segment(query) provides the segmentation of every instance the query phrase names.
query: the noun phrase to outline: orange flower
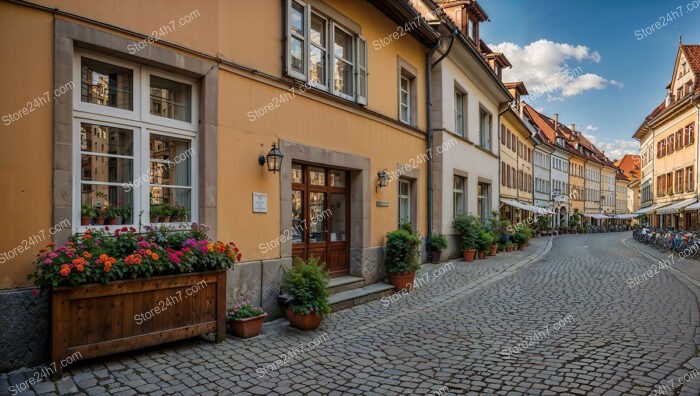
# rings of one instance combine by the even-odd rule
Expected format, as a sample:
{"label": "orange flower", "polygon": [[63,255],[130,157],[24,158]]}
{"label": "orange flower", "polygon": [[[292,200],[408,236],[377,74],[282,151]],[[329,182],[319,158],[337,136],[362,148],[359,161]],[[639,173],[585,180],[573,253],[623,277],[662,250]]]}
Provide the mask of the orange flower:
{"label": "orange flower", "polygon": [[154,252],[151,256],[154,261],[157,261],[159,258],[159,256],[155,253]]}
{"label": "orange flower", "polygon": [[48,251],[46,250],[48,249],[42,248],[38,251],[41,253],[44,253]]}
{"label": "orange flower", "polygon": [[111,265],[115,264],[117,260],[116,259],[112,257],[113,258],[109,258],[108,261],[108,263]]}
{"label": "orange flower", "polygon": [[60,269],[59,272],[61,276],[66,277],[70,274],[71,270],[68,264],[63,264]]}
{"label": "orange flower", "polygon": [[75,267],[79,272],[83,272],[84,270],[84,266],[82,265],[76,265]]}
{"label": "orange flower", "polygon": [[92,257],[91,253],[90,253],[86,251],[86,252],[83,253],[83,257],[87,259],[93,258]]}
{"label": "orange flower", "polygon": [[99,258],[102,262],[107,262],[109,258],[106,254],[105,255],[104,253],[100,255]]}
{"label": "orange flower", "polygon": [[146,251],[147,256],[148,255],[152,255],[152,251],[149,249],[147,250]]}
{"label": "orange flower", "polygon": [[90,239],[92,238],[91,235],[87,234],[83,236],[83,239]]}
{"label": "orange flower", "polygon": [[77,258],[72,261],[72,263],[75,265],[83,265],[84,263],[84,259],[82,258]]}
{"label": "orange flower", "polygon": [[[47,243],[47,247],[54,247],[55,245],[56,244],[52,242],[48,244]],[[72,245],[72,242],[71,243]]]}

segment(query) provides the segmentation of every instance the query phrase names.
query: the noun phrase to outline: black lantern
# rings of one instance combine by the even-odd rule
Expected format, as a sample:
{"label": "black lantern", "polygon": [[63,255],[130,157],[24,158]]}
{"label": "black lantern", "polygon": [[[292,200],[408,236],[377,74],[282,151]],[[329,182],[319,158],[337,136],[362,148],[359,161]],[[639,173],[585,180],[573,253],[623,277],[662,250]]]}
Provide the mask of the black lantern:
{"label": "black lantern", "polygon": [[386,170],[385,170],[378,172],[378,185],[377,183],[378,188],[377,190],[380,188],[386,187],[388,185],[389,179],[389,175]]}
{"label": "black lantern", "polygon": [[282,163],[283,155],[280,150],[276,146],[276,142],[272,142],[272,147],[266,157],[262,155],[259,156],[259,163],[262,167],[266,162],[268,166],[268,171],[275,173],[280,171]]}

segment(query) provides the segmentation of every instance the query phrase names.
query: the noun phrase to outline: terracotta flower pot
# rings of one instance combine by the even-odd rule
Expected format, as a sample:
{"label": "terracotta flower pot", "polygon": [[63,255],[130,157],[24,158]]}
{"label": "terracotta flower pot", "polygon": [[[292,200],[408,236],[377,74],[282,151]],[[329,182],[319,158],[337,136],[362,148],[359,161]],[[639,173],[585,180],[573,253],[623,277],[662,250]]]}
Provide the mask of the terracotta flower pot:
{"label": "terracotta flower pot", "polygon": [[318,328],[321,325],[322,317],[313,313],[309,314],[302,314],[294,312],[291,308],[286,308],[286,315],[289,321],[291,326],[301,330],[310,330]]}
{"label": "terracotta flower pot", "polygon": [[236,319],[228,320],[231,331],[234,335],[240,338],[249,338],[254,337],[260,334],[264,320],[267,316],[267,313],[262,313],[264,314],[258,316],[242,319]]}
{"label": "terracotta flower pot", "polygon": [[81,225],[84,226],[90,225],[91,219],[91,217],[89,216],[81,216]]}
{"label": "terracotta flower pot", "polygon": [[431,253],[432,257],[431,258],[432,263],[439,263],[440,261],[442,251],[438,251],[433,250]]}
{"label": "terracotta flower pot", "polygon": [[161,223],[169,223],[170,221],[171,216],[160,216],[160,218],[159,218]]}
{"label": "terracotta flower pot", "polygon": [[96,224],[99,225],[104,225],[105,221],[105,218],[103,217],[98,217],[94,220],[96,220]]}
{"label": "terracotta flower pot", "polygon": [[474,249],[468,249],[470,250],[463,251],[463,256],[465,260],[469,262],[474,260],[476,252],[476,250]]}
{"label": "terracotta flower pot", "polygon": [[497,254],[498,246],[497,244],[493,244],[489,252],[489,256],[495,256]]}
{"label": "terracotta flower pot", "polygon": [[117,219],[116,217],[112,217],[107,220],[107,224],[110,225],[116,225],[117,223]]}
{"label": "terracotta flower pot", "polygon": [[482,251],[479,251],[478,254],[478,258],[480,259],[484,259],[486,255],[486,252]]}
{"label": "terracotta flower pot", "polygon": [[399,290],[406,289],[410,290],[413,288],[413,284],[415,277],[415,272],[389,272],[387,276],[389,283],[393,285],[396,291],[401,291]]}
{"label": "terracotta flower pot", "polygon": [[151,216],[150,218],[150,222],[153,223],[157,223],[159,218],[158,216]]}
{"label": "terracotta flower pot", "polygon": [[525,247],[525,243],[522,243],[518,245],[518,250],[524,250]]}

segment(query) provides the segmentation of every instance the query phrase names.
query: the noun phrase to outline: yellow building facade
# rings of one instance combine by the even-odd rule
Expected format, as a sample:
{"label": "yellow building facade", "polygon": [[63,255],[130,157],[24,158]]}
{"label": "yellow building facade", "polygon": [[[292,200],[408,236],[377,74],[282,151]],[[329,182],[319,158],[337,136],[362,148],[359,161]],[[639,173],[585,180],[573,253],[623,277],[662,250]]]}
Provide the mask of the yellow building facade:
{"label": "yellow building facade", "polygon": [[[381,252],[386,233],[407,222],[421,235],[427,234],[427,151],[426,52],[438,44],[438,33],[406,2],[319,0],[275,2],[176,2],[166,8],[146,2],[129,0],[99,7],[88,1],[37,1],[34,6],[0,2],[1,56],[8,61],[1,78],[4,92],[0,99],[4,125],[0,140],[0,177],[7,187],[0,196],[0,214],[6,230],[0,240],[0,252],[14,252],[0,263],[0,291],[9,299],[24,299],[29,291],[26,278],[37,250],[48,242],[64,242],[71,233],[84,231],[80,217],[81,205],[125,205],[133,211],[124,224],[142,228],[152,223],[153,202],[174,204],[188,210],[187,220],[209,225],[211,238],[235,241],[242,251],[243,261],[229,277],[228,302],[248,300],[275,315],[280,312],[276,300],[282,269],[296,257],[320,256],[334,277],[352,276],[369,285],[384,278]],[[279,172],[268,171],[274,150],[283,155]],[[40,235],[40,244],[18,249],[29,237]],[[21,311],[30,316],[36,308]]]}

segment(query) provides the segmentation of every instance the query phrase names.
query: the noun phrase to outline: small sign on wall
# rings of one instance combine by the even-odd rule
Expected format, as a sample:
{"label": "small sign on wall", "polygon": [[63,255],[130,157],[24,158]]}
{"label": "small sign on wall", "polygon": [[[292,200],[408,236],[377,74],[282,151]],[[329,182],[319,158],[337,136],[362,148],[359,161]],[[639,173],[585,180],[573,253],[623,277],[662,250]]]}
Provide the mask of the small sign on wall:
{"label": "small sign on wall", "polygon": [[263,193],[259,193],[253,192],[252,196],[253,200],[253,213],[267,213],[268,209],[267,208],[267,194]]}

